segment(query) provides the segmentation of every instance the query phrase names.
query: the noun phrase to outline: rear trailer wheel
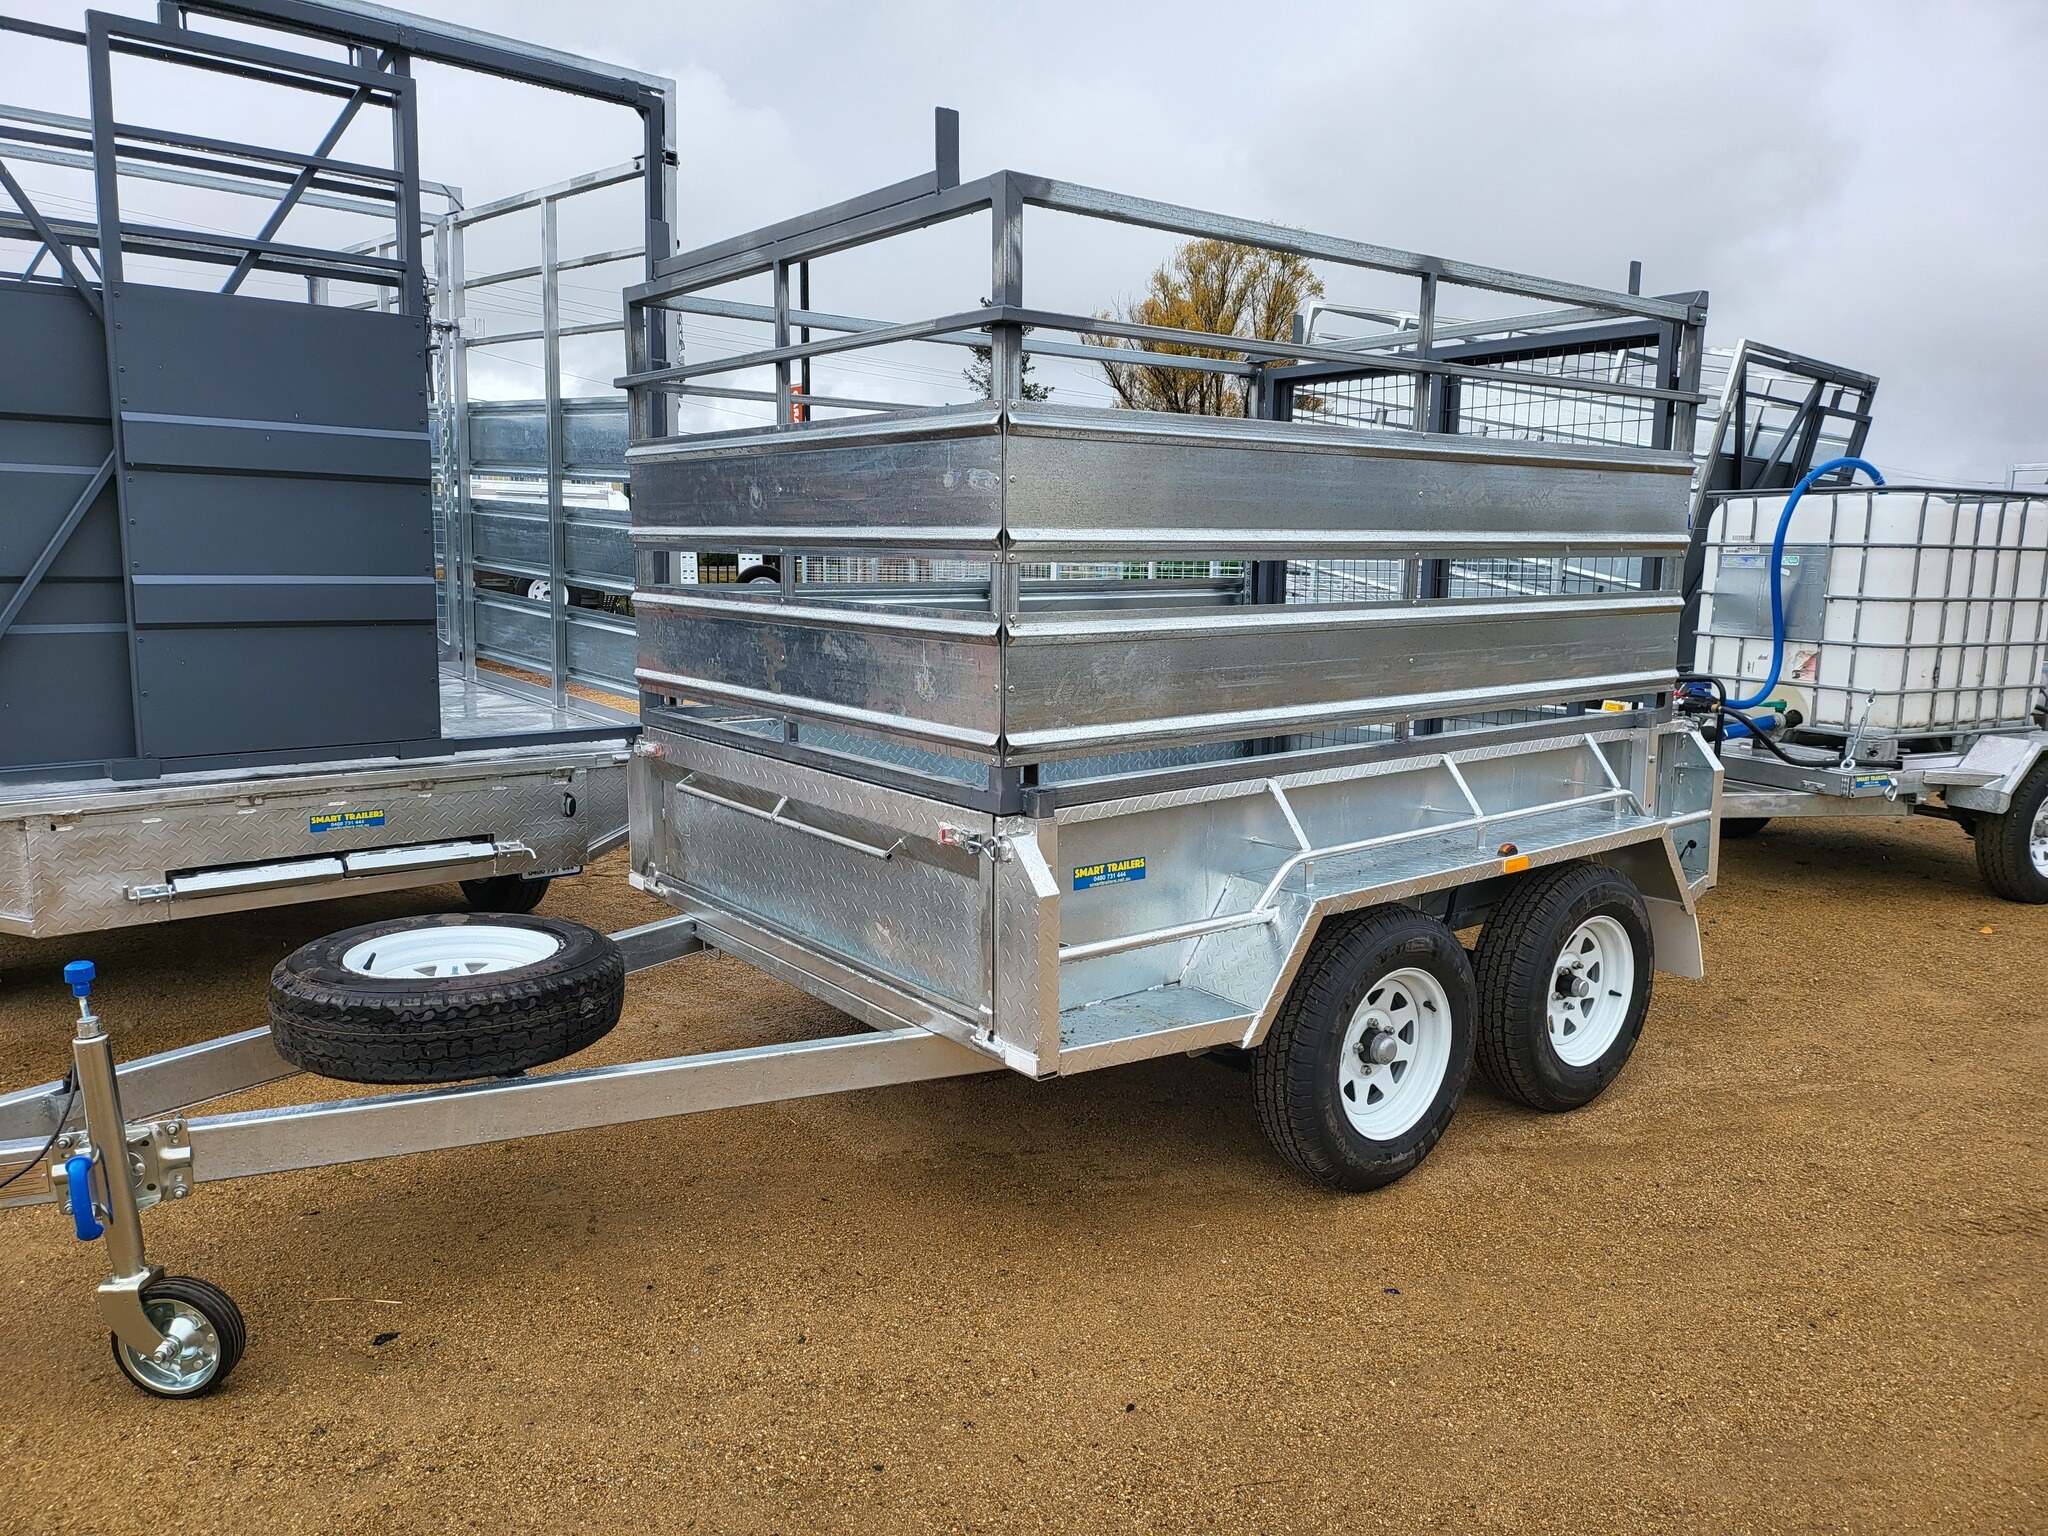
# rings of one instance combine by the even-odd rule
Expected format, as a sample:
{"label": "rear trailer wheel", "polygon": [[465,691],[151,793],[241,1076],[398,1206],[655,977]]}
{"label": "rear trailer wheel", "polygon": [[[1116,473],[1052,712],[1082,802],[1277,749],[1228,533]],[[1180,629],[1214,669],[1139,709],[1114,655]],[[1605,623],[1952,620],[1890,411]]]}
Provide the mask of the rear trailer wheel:
{"label": "rear trailer wheel", "polygon": [[192,1277],[171,1276],[152,1281],[141,1291],[142,1310],[168,1341],[156,1354],[144,1354],[110,1333],[115,1362],[132,1383],[148,1394],[172,1399],[201,1396],[219,1386],[239,1362],[246,1344],[245,1326],[238,1308],[226,1293],[208,1282]]}
{"label": "rear trailer wheel", "polygon": [[546,894],[549,884],[548,878],[532,879],[514,874],[463,881],[459,883],[464,897],[473,911],[484,913],[529,913],[536,909]]}
{"label": "rear trailer wheel", "polygon": [[1981,875],[1993,893],[2009,901],[2031,904],[2048,904],[2048,755],[2042,757],[2022,780],[2007,811],[2003,815],[1979,817],[1975,832],[1975,848]]}
{"label": "rear trailer wheel", "polygon": [[1510,890],[1482,931],[1476,959],[1478,1006],[1477,1059],[1488,1079],[1510,1096],[1533,1108],[1556,1112],[1578,1107],[1593,1100],[1617,1076],[1639,1038],[1650,1000],[1654,955],[1647,911],[1636,888],[1620,874],[1597,864],[1575,862],[1525,876]]}
{"label": "rear trailer wheel", "polygon": [[619,1021],[627,967],[610,938],[576,924],[529,915],[450,915],[385,921],[335,934],[306,945],[279,964],[271,976],[270,1024],[279,1055],[305,1070],[346,1081],[383,1084],[440,1083],[506,1075],[568,1056],[599,1040]]}
{"label": "rear trailer wheel", "polygon": [[1474,995],[1469,958],[1445,924],[1408,908],[1388,906],[1330,925],[1319,935],[1268,1036],[1252,1054],[1252,1084],[1261,1125],[1279,1154],[1298,1171],[1324,1185],[1350,1190],[1380,1188],[1412,1170],[1430,1152],[1454,1113],[1471,1071]]}
{"label": "rear trailer wheel", "polygon": [[1769,825],[1772,819],[1768,817],[1723,817],[1720,824],[1721,835],[1726,839],[1741,840],[1755,837]]}

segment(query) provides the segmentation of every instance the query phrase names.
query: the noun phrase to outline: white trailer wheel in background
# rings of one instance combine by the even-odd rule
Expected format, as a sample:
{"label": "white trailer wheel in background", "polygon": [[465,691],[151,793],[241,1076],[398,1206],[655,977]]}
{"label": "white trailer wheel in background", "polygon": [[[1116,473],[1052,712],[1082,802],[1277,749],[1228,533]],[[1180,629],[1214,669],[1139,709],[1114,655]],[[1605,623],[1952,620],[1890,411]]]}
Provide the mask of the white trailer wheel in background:
{"label": "white trailer wheel in background", "polygon": [[1625,877],[1602,865],[1575,861],[1523,876],[1501,901],[1483,929],[1475,960],[1479,1003],[1477,1057],[1488,1078],[1507,1095],[1532,1108],[1559,1112],[1591,1102],[1618,1074],[1634,1048],[1648,1010],[1654,959],[1647,911],[1640,895]]}

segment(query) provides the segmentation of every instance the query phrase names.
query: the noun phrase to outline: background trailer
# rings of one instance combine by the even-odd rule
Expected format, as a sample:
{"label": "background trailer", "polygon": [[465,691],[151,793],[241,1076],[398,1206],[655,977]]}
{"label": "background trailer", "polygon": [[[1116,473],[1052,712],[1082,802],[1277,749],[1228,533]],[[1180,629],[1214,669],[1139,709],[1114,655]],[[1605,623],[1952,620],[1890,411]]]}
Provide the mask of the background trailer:
{"label": "background trailer", "polygon": [[[644,207],[631,247],[598,254],[644,273],[673,243],[672,84],[370,6],[225,0],[163,7],[157,24],[91,12],[83,32],[0,14],[0,33],[76,75],[80,113],[0,106],[0,248],[14,257],[0,283],[0,690],[0,931],[39,936],[367,890],[461,879],[478,905],[519,910],[538,903],[548,875],[575,869],[625,835],[623,762],[635,727],[628,699],[608,706],[574,683],[617,686],[630,625],[572,609],[570,573],[623,590],[623,572],[589,574],[576,506],[588,463],[562,391],[555,266],[592,263],[554,240],[558,205],[597,184],[638,186]],[[614,104],[636,115],[641,156],[598,177],[474,209],[419,168],[415,58]],[[525,413],[470,405],[463,300],[504,275],[464,270],[464,233],[514,207],[543,213],[547,388]],[[333,123],[313,149],[231,141],[172,117],[166,72],[327,104]],[[32,165],[89,174],[93,217],[41,208],[16,172]],[[499,523],[525,536],[488,572],[469,557]],[[491,586],[506,567],[554,577],[512,599]],[[225,199],[261,215],[233,234],[206,210]],[[175,198],[215,200],[179,221],[158,210]],[[193,29],[197,17],[236,23],[236,35]]]}

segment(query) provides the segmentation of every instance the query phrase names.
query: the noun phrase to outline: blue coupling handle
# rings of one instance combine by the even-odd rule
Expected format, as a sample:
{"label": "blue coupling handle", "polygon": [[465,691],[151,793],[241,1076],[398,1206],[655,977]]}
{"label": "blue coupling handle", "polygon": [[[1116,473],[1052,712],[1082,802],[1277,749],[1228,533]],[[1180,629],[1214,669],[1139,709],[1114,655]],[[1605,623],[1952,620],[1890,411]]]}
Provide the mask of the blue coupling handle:
{"label": "blue coupling handle", "polygon": [[92,1194],[92,1174],[94,1159],[89,1155],[81,1153],[66,1159],[64,1170],[69,1196],[69,1206],[77,1236],[83,1242],[99,1238],[105,1230],[94,1214]]}
{"label": "blue coupling handle", "polygon": [[77,960],[64,965],[63,979],[76,998],[85,999],[89,997],[96,977],[96,966],[91,960]]}

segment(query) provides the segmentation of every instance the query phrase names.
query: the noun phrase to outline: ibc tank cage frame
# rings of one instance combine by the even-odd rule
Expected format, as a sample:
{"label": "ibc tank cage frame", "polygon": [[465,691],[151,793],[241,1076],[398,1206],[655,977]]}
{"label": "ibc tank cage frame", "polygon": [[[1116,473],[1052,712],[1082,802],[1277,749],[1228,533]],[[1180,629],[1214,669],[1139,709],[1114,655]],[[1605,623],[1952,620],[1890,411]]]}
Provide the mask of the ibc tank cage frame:
{"label": "ibc tank cage frame", "polygon": [[[1602,701],[1668,707],[1706,303],[1702,292],[1655,298],[1515,273],[1006,171],[959,180],[956,115],[940,110],[934,170],[833,206],[673,257],[627,294],[636,564],[643,722],[998,814],[1039,814],[1146,779],[1182,784],[1411,750],[1414,736],[1487,727],[1541,730]],[[1026,209],[1073,215],[1414,279],[1419,298],[1412,326],[1376,349],[1190,330],[1035,307],[1024,298]],[[812,260],[978,215],[989,227],[988,302],[974,309],[899,323],[835,313],[808,303]],[[1226,375],[1245,391],[1246,418],[1046,405],[1025,398],[1023,362],[1032,355]],[[988,350],[989,399],[945,407],[808,393],[811,362],[909,341]],[[667,314],[746,320],[769,328],[768,346],[669,364],[646,351]],[[721,548],[773,552],[780,583],[712,590],[680,578],[677,553]],[[1435,321],[1438,290],[1446,286],[1545,302],[1555,308],[1460,326]],[[695,396],[773,405],[773,425],[741,431],[680,432],[677,405]],[[741,303],[709,292],[766,275],[773,303]],[[1353,397],[1389,407],[1370,425],[1332,405]]]}

